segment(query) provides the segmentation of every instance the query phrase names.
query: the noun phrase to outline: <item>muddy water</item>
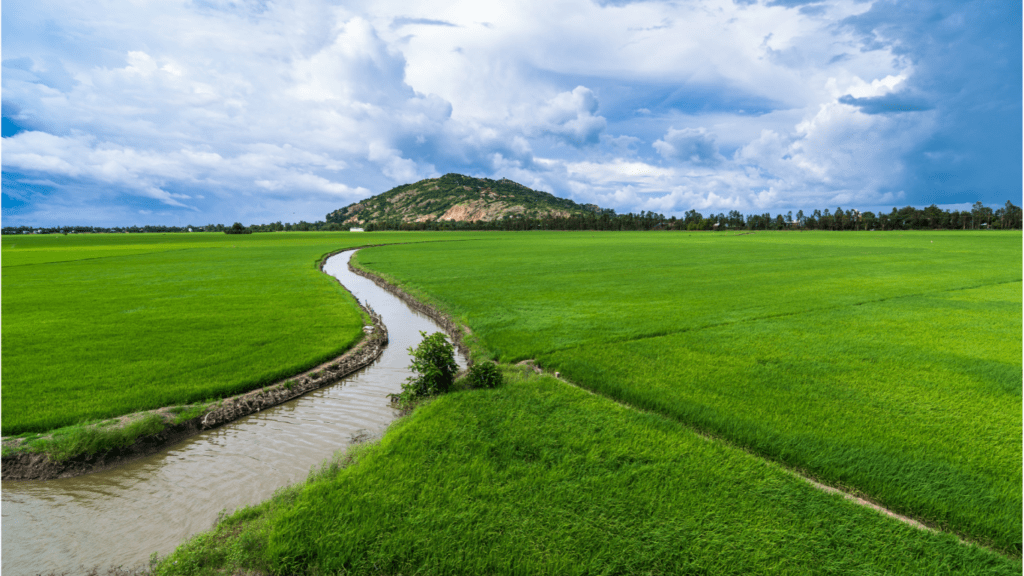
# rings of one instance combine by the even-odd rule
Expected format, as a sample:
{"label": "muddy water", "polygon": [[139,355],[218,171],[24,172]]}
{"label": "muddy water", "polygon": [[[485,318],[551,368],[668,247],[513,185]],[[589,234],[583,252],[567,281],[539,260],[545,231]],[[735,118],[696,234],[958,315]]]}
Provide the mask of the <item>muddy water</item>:
{"label": "muddy water", "polygon": [[385,395],[396,392],[409,373],[407,348],[420,343],[419,331],[433,332],[439,330],[432,320],[409,309],[404,303],[346,268],[351,251],[331,257],[323,269],[340,280],[360,301],[368,304],[381,315],[389,331],[390,342],[378,362],[336,384],[189,439],[153,455],[115,469],[74,478],[45,481],[4,482],[2,488],[2,569],[4,576],[30,575],[48,571],[79,573],[96,566],[133,566],[145,562],[153,552],[167,554],[186,538],[211,527],[219,512],[258,502],[271,496],[276,489],[305,478],[309,470],[360,435],[379,436],[395,416]]}

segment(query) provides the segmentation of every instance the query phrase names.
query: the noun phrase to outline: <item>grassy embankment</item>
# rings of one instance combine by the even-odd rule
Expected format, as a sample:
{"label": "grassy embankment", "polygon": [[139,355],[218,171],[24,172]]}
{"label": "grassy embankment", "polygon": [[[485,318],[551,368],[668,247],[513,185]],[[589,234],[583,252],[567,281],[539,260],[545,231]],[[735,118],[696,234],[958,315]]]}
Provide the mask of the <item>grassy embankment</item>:
{"label": "grassy embankment", "polygon": [[962,545],[951,535],[918,530],[834,495],[821,492],[769,462],[718,442],[709,442],[669,417],[635,410],[545,377],[506,369],[510,381],[499,389],[456,392],[435,400],[394,425],[380,443],[356,450],[353,467],[326,466],[306,483],[286,489],[262,504],[236,512],[210,531],[191,540],[161,562],[156,574],[551,574],[1020,574],[1021,563],[980,548]]}
{"label": "grassy embankment", "polygon": [[[47,451],[57,458],[101,449],[109,444],[129,444],[136,436],[160,431],[166,418],[151,414],[137,419],[129,427],[105,426],[86,432],[81,424],[171,405],[178,420],[201,413],[204,402],[247,391],[299,372],[344,352],[362,337],[363,318],[352,297],[332,279],[317,270],[316,263],[326,253],[369,242],[368,236],[348,233],[289,233],[238,235],[190,234],[9,236],[2,239],[3,309],[3,434],[36,438],[41,433],[56,431],[53,440],[30,441],[28,448]],[[442,235],[373,235],[373,243],[438,239]]]}
{"label": "grassy embankment", "polygon": [[856,491],[897,511],[1019,556],[1021,548],[1021,233],[924,233],[891,234],[763,233],[740,236],[717,234],[535,234],[468,243],[377,248],[360,253],[358,261],[444,309],[473,329],[481,348],[506,363],[531,358],[588,388],[636,407],[652,410],[837,485]]}

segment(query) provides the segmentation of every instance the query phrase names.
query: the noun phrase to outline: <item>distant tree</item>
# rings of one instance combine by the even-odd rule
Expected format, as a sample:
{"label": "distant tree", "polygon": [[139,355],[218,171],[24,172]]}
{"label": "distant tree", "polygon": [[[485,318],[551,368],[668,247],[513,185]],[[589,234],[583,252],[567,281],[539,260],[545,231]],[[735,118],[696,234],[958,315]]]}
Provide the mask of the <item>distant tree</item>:
{"label": "distant tree", "polygon": [[942,211],[937,205],[933,204],[924,209],[919,220],[923,220],[929,228],[937,228],[941,227]]}
{"label": "distant tree", "polygon": [[251,234],[252,230],[245,227],[239,222],[235,222],[230,228],[223,230],[227,234]]}
{"label": "distant tree", "polygon": [[1022,226],[1022,211],[1020,207],[1014,205],[1011,201],[1007,201],[1004,206],[995,213],[999,221],[1000,227],[1004,229],[1020,229]]}

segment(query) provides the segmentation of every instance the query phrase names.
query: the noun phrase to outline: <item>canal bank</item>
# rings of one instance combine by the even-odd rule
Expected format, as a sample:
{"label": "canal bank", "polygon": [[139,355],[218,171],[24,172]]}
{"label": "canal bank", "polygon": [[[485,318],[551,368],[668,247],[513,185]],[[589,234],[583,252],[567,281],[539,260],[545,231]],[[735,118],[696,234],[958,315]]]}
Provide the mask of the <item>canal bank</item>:
{"label": "canal bank", "polygon": [[328,258],[322,269],[339,280],[359,301],[378,313],[389,332],[390,343],[366,369],[303,396],[244,417],[226,425],[197,434],[152,455],[88,475],[44,481],[5,482],[3,488],[3,573],[17,576],[51,571],[76,573],[95,566],[143,564],[154,551],[165,555],[191,535],[210,528],[220,512],[263,501],[279,488],[305,478],[310,469],[356,440],[380,436],[397,414],[386,395],[399,392],[403,381],[410,375],[407,348],[419,344],[421,331],[430,333],[442,329],[429,318],[408,308],[402,301],[347,269],[352,250]]}

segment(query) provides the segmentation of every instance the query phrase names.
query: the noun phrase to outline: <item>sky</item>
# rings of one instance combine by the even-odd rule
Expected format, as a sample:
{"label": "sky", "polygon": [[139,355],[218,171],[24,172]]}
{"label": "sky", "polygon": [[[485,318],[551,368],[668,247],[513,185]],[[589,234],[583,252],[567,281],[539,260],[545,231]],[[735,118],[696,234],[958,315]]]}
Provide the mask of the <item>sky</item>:
{"label": "sky", "polygon": [[539,190],[624,213],[645,210],[676,217],[691,209],[707,214],[737,210],[745,214],[834,208],[885,211],[909,205],[963,209],[978,201],[994,207],[1022,201],[1022,7],[1012,1],[728,0],[669,1],[575,0],[454,1],[151,0],[7,0],[2,11],[2,222],[3,226],[244,224],[323,220],[328,212],[403,184],[452,172],[495,179],[508,178]]}

